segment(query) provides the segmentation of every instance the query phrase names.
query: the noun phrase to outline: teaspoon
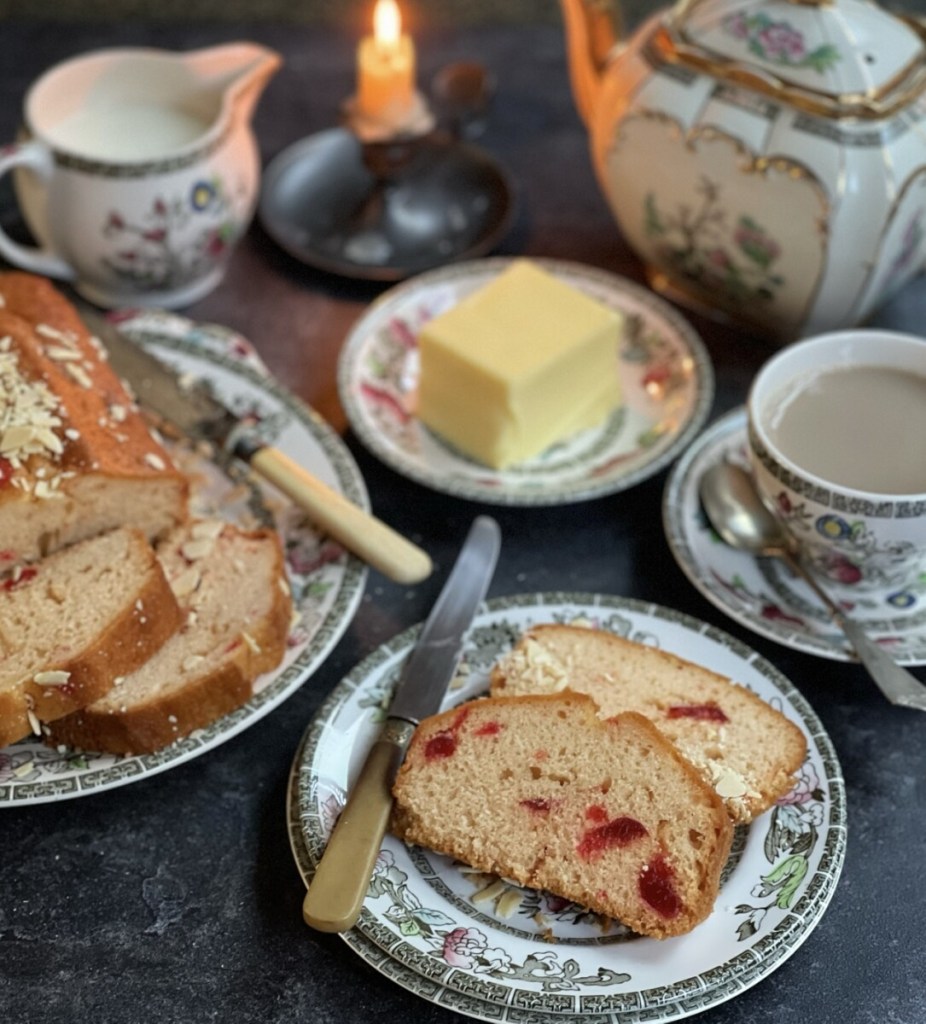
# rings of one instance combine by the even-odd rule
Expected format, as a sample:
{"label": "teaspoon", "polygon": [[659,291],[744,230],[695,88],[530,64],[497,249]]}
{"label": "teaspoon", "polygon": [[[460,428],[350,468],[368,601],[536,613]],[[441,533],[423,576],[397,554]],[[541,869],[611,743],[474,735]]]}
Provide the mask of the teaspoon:
{"label": "teaspoon", "polygon": [[727,544],[757,556],[781,559],[794,574],[802,578],[825,604],[832,617],[847,637],[859,659],[888,700],[895,704],[926,711],[926,687],[904,668],[900,666],[866,634],[862,627],[848,615],[820,585],[801,560],[798,546],[762,501],[748,472],[733,463],[721,462],[708,469],[700,480],[699,493],[704,510],[714,529]]}

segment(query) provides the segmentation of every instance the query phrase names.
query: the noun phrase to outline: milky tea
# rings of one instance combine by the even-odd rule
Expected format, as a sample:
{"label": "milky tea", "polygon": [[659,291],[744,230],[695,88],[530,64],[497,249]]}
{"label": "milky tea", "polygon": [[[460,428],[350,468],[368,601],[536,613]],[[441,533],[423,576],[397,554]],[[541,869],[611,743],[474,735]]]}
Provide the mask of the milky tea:
{"label": "milky tea", "polygon": [[766,401],[766,429],[773,444],[796,466],[828,482],[866,492],[897,495],[926,493],[926,375],[889,367],[870,365],[831,368],[809,372]]}

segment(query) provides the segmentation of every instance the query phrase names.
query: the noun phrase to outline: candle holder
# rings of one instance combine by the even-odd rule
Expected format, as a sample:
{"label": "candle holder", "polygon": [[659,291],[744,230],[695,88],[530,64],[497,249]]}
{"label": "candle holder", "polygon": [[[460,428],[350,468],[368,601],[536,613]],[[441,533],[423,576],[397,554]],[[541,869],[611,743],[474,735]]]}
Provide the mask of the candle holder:
{"label": "candle holder", "polygon": [[[345,126],[314,134],[292,145],[272,161],[265,172],[258,213],[265,230],[284,250],[304,264],[343,276],[393,282],[448,262],[484,255],[495,247],[511,226],[515,193],[506,173],[484,150],[459,137],[466,117],[455,104],[451,131],[444,125],[420,96],[422,106],[396,126],[384,126],[360,117],[353,103],[344,104]],[[484,117],[484,95],[480,97],[480,116]]]}

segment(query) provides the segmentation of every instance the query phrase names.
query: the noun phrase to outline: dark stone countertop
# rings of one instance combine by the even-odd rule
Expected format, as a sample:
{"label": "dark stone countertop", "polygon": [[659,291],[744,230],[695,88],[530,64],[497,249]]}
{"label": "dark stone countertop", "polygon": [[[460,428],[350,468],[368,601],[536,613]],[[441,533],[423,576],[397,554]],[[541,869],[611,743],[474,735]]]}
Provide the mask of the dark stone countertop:
{"label": "dark stone countertop", "polygon": [[[471,519],[481,510],[496,515],[506,540],[490,596],[542,590],[595,591],[644,599],[690,614],[745,641],[787,675],[820,715],[842,762],[848,799],[849,839],[844,871],[829,909],[799,950],[761,983],[699,1017],[710,1024],[919,1024],[926,1019],[920,926],[926,891],[922,859],[926,835],[924,719],[886,704],[859,668],[798,653],[740,628],[700,596],[675,563],[664,538],[659,513],[665,471],[629,491],[566,508],[494,508],[441,495],[401,478],[365,451],[347,428],[335,388],[335,358],[345,330],[383,288],[315,273],[278,251],[255,223],[221,288],[186,312],[193,317],[227,324],[253,339],[274,371],[341,431],[367,482],[375,512],[431,552],[437,569],[427,582],[405,589],[372,572],[358,614],[323,666],[289,700],[255,725],[202,757],[136,784],[72,801],[0,810],[0,1017],[11,1022],[262,1022],[418,1021],[441,1024],[467,1019],[406,992],[360,960],[340,939],[306,929],[299,914],[304,891],[288,845],[284,798],[291,761],[307,723],[336,683],[382,641],[425,618]],[[519,186],[519,218],[499,251],[577,259],[642,281],[642,271],[614,227],[591,172],[585,135],[572,106],[559,28],[549,25],[422,30],[420,48],[423,78],[451,59],[478,57],[495,70],[500,88],[483,144],[505,162]],[[50,63],[87,49],[126,43],[185,48],[246,36],[277,48],[287,61],[260,103],[256,126],[265,162],[296,139],[334,124],[339,102],[352,90],[354,38],[344,30],[249,22],[181,25],[139,21],[63,24],[15,19],[1,24],[0,139],[13,139],[26,86]],[[743,402],[751,376],[773,349],[757,339],[692,315],[713,360],[718,383],[712,418]],[[877,315],[876,324],[918,332],[926,320],[926,294],[918,278]],[[10,197],[1,193],[0,212],[5,224],[16,220]]]}

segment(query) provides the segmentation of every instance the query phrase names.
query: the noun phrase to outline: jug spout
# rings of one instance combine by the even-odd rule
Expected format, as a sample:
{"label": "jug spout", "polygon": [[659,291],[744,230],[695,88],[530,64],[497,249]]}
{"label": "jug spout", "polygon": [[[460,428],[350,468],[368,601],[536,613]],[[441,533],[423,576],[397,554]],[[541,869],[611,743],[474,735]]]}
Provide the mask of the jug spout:
{"label": "jug spout", "polygon": [[621,15],[618,0],[560,0],[566,31],[568,59],[571,84],[575,104],[582,119],[588,125],[594,108],[604,68],[623,34]]}
{"label": "jug spout", "polygon": [[248,42],[234,42],[191,52],[184,57],[189,68],[205,89],[221,97],[223,112],[245,122],[250,121],[255,105],[267,83],[282,63],[281,55],[272,50],[259,44]]}

